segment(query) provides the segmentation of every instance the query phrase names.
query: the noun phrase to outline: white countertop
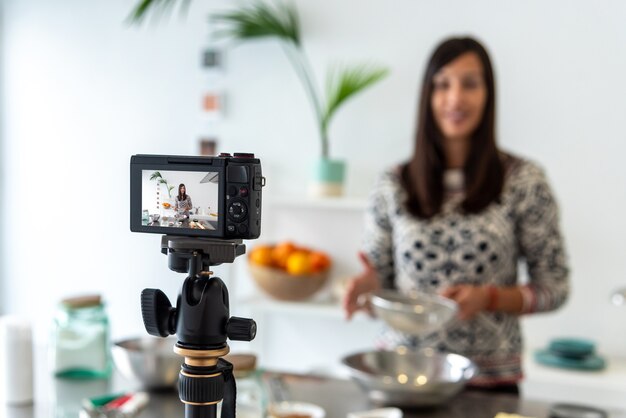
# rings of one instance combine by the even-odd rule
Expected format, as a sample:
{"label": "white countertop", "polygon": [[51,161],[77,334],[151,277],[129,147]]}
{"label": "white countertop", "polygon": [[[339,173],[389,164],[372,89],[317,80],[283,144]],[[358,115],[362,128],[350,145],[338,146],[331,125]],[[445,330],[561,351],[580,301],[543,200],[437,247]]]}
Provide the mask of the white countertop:
{"label": "white countertop", "polygon": [[594,371],[572,370],[546,366],[536,363],[533,354],[536,349],[529,349],[524,356],[523,363],[525,374],[525,378],[522,384],[522,391],[524,396],[532,399],[547,400],[560,399],[564,402],[592,405],[599,407],[610,407],[626,410],[626,357],[605,357],[608,365],[604,370]]}

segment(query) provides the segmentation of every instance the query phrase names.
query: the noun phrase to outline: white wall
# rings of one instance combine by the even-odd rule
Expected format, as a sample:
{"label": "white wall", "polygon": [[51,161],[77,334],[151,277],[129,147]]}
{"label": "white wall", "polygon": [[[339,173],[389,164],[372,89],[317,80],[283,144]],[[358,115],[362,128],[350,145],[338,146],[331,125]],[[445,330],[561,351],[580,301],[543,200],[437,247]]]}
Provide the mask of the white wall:
{"label": "white wall", "polygon": [[[197,152],[197,138],[209,129],[199,110],[201,94],[211,86],[199,66],[199,55],[207,40],[206,12],[230,1],[192,1],[189,16],[139,28],[123,25],[134,0],[86,1],[5,0],[3,67],[3,142],[2,237],[3,241],[1,310],[39,315],[42,330],[57,298],[69,293],[91,290],[103,291],[108,301],[115,335],[142,333],[137,297],[143,287],[162,287],[172,298],[181,282],[179,275],[168,271],[156,236],[130,233],[127,224],[115,221],[128,218],[128,158],[135,153],[186,154]],[[572,266],[573,295],[567,306],[557,313],[538,316],[525,322],[529,343],[542,345],[551,335],[579,335],[596,339],[604,353],[626,352],[626,310],[609,305],[609,292],[626,282],[623,236],[626,231],[626,174],[623,117],[626,112],[625,2],[604,0],[593,2],[575,0],[510,2],[498,0],[418,2],[411,0],[320,0],[315,2],[296,0],[303,26],[303,40],[314,69],[321,76],[329,62],[375,60],[391,67],[391,76],[340,111],[331,129],[333,155],[348,159],[350,195],[364,196],[376,172],[410,155],[418,86],[425,61],[436,42],[451,34],[472,34],[483,40],[493,55],[498,83],[499,137],[503,147],[534,159],[546,168],[559,200]],[[280,48],[268,41],[240,46],[228,53],[223,83],[228,96],[226,112],[219,128],[220,150],[256,152],[262,159],[269,185],[265,194],[301,194],[308,177],[308,166],[319,152],[313,118],[300,85]]]}
{"label": "white wall", "polygon": [[[4,104],[5,100],[4,75],[4,30],[0,29],[0,161],[4,161],[4,125]],[[0,164],[0,196],[4,196],[5,181],[7,174],[4,167],[4,164]],[[4,313],[5,307],[3,301],[3,297],[6,293],[4,282],[0,275],[0,314]],[[0,28],[4,28],[4,6],[3,1],[0,1]],[[4,235],[0,240],[0,254],[5,254],[4,253]],[[0,205],[0,219],[4,219],[4,207]],[[4,258],[0,255],[0,264],[4,264]]]}

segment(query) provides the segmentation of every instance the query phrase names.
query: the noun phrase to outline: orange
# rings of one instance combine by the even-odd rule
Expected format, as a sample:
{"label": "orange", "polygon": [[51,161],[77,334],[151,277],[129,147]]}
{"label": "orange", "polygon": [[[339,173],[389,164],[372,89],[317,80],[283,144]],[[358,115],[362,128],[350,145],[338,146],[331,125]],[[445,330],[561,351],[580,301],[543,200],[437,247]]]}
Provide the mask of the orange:
{"label": "orange", "polygon": [[285,269],[287,264],[287,260],[291,254],[296,251],[296,246],[291,242],[286,241],[277,245],[273,248],[271,256],[272,260],[274,266]]}
{"label": "orange", "polygon": [[330,258],[324,253],[320,251],[313,251],[309,256],[310,265],[313,272],[321,272],[329,268],[331,264]]}
{"label": "orange", "polygon": [[300,275],[309,274],[311,271],[311,266],[309,256],[306,252],[298,251],[293,253],[288,257],[286,265],[286,269],[289,274],[296,275]]}
{"label": "orange", "polygon": [[250,254],[250,259],[254,264],[266,266],[272,266],[272,247],[264,245],[259,245],[252,250]]}

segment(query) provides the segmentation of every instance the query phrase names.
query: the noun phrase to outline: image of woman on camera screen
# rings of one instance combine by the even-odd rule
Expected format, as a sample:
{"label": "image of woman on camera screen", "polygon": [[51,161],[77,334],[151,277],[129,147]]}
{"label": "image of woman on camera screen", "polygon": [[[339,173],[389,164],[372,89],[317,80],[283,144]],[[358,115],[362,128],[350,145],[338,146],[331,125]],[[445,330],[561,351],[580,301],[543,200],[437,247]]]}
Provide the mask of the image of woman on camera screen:
{"label": "image of woman on camera screen", "polygon": [[[518,383],[522,378],[522,340],[519,315],[556,310],[566,301],[569,291],[569,271],[559,224],[557,204],[543,170],[537,164],[499,149],[495,141],[496,95],[493,70],[487,50],[472,38],[453,38],[445,41],[436,48],[428,63],[422,84],[413,154],[407,162],[387,170],[379,176],[371,192],[366,213],[361,259],[364,271],[349,281],[343,304],[348,319],[359,309],[370,309],[360,296],[386,287],[404,293],[415,291],[447,297],[458,303],[458,318],[431,335],[416,338],[388,329],[382,333],[377,344],[380,349],[391,349],[397,346],[424,347],[461,354],[473,360],[479,368],[479,374],[470,382],[470,386],[490,390],[518,393]],[[518,283],[518,263],[521,259],[527,265],[528,283]]]}
{"label": "image of woman on camera screen", "polygon": [[176,216],[179,220],[183,220],[188,219],[190,212],[193,208],[191,198],[186,192],[186,188],[185,184],[181,183],[178,188],[178,194],[175,201],[175,206]]}

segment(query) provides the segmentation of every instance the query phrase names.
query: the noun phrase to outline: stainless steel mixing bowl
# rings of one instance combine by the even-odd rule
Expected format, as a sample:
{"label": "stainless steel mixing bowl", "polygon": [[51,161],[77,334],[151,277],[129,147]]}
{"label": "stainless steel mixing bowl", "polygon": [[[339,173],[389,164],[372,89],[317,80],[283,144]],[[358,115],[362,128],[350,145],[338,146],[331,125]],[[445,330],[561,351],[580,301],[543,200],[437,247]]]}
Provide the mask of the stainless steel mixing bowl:
{"label": "stainless steel mixing bowl", "polygon": [[454,318],[458,310],[458,305],[452,300],[436,295],[432,295],[415,292],[407,295],[388,290],[382,290],[371,295],[371,302],[377,315],[391,327],[402,332],[413,335],[427,335],[441,328],[447,323]]}
{"label": "stainless steel mixing bowl", "polygon": [[112,348],[112,355],[116,366],[122,375],[128,379],[139,381],[144,389],[157,389],[174,388],[178,380],[179,373],[183,358],[172,351],[177,338],[158,338],[148,336],[115,342]]}
{"label": "stainless steel mixing bowl", "polygon": [[394,351],[378,351],[362,352],[350,355],[342,359],[343,364],[347,366],[353,379],[368,392],[370,399],[376,403],[387,405],[410,407],[430,407],[442,404],[454,397],[477,372],[477,366],[468,358],[455,354],[438,353],[431,349],[424,349],[420,351],[416,351],[400,348]]}

